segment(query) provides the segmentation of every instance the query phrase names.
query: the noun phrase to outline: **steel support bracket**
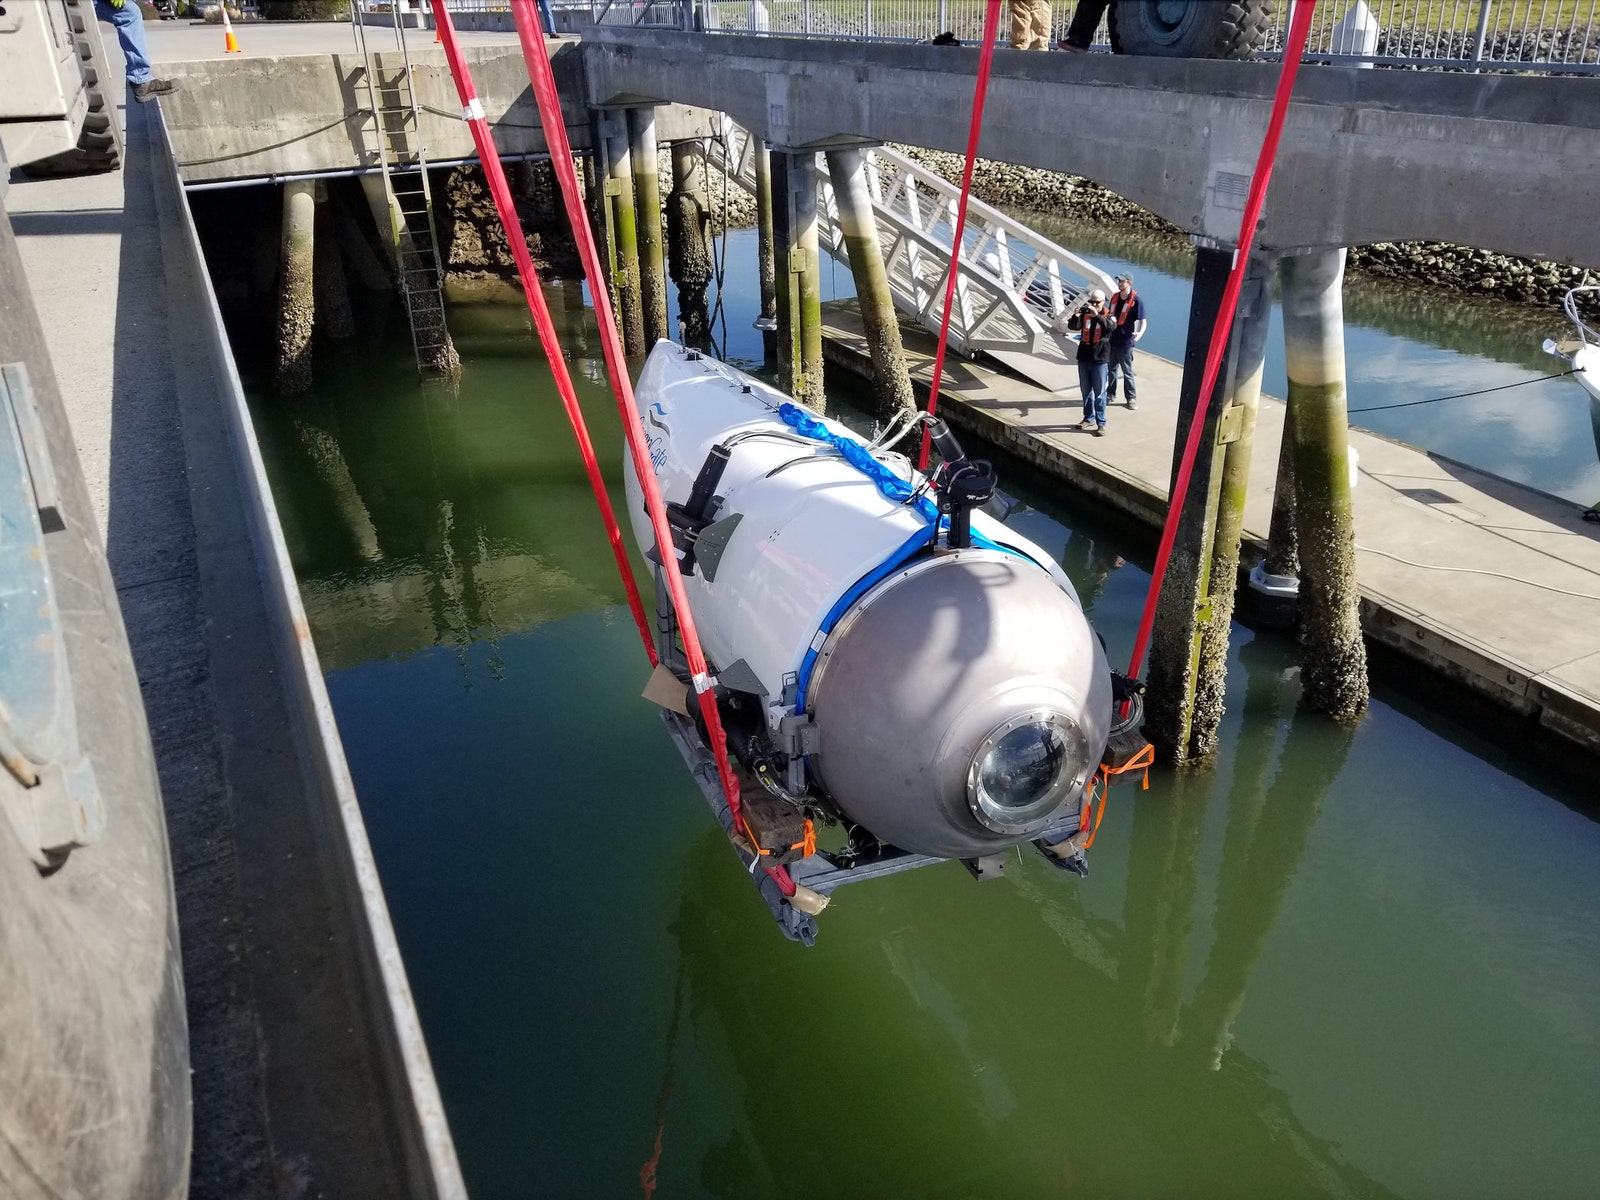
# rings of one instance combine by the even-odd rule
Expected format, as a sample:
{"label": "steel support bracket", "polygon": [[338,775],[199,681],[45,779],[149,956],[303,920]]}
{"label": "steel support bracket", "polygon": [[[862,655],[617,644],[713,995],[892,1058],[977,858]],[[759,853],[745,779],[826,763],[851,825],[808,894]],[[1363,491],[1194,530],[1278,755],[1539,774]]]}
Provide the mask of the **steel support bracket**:
{"label": "steel support bracket", "polygon": [[803,276],[808,269],[807,252],[802,248],[794,247],[789,250],[788,272],[794,276]]}
{"label": "steel support bracket", "polygon": [[1231,404],[1222,409],[1218,423],[1216,445],[1225,445],[1238,441],[1243,434],[1245,407],[1241,405]]}

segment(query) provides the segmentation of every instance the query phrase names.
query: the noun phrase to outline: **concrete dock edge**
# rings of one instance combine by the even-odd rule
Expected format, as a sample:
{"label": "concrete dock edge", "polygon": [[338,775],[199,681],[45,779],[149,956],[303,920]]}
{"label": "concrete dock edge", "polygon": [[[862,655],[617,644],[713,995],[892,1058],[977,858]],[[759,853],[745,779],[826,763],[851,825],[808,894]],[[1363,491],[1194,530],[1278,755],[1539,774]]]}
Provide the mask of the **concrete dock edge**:
{"label": "concrete dock edge", "polygon": [[367,992],[365,1002],[382,1054],[408,1171],[410,1196],[456,1200],[467,1194],[368,838],[241,384],[189,210],[164,120],[158,120],[155,175],[162,206],[176,224],[174,240],[202,289],[209,316],[204,340],[223,390],[217,397],[231,439],[240,490],[247,500],[247,520],[272,624],[273,647],[283,678],[302,758],[310,765],[332,843],[327,848],[336,869]]}

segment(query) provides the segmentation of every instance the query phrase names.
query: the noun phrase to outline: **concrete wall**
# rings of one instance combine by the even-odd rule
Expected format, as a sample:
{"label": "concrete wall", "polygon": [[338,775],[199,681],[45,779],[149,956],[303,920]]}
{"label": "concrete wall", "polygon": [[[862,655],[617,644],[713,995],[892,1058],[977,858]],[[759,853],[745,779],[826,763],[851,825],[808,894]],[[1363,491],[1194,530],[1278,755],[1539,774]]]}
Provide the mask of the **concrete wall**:
{"label": "concrete wall", "polygon": [[[336,915],[359,961],[354,964],[370,1028],[350,1033],[350,1037],[371,1037],[381,1058],[387,1093],[369,1098],[400,1145],[406,1196],[421,1200],[465,1200],[466,1192],[354,789],[244,395],[188,207],[171,142],[163,133],[155,148],[156,191],[165,233],[175,233],[180,269],[204,299],[203,353],[218,385],[215,420],[226,432],[267,613],[262,635],[271,640],[283,686],[291,745],[279,749],[299,754],[306,766],[307,802],[314,810],[339,891],[332,899]],[[368,1148],[352,1144],[347,1152],[360,1157]]]}
{"label": "concrete wall", "polygon": [[[161,103],[185,183],[260,178],[378,166],[379,156],[363,57],[347,53],[205,60],[164,64],[163,73],[184,81],[184,88]],[[502,154],[544,153],[547,148],[518,46],[464,46],[464,53]],[[410,51],[417,101],[423,108],[419,134],[431,161],[474,157],[471,137],[441,47],[431,45]],[[563,99],[568,135],[575,150],[589,148],[589,119],[583,100],[582,65],[576,42],[552,43],[552,58]],[[703,135],[709,131],[709,114],[671,105],[659,115],[661,141]],[[381,81],[397,79],[404,66],[398,50],[376,54],[380,106],[398,103],[392,92],[387,99]]]}
{"label": "concrete wall", "polygon": [[[1588,79],[1309,67],[1302,68],[1278,157],[1261,240],[1268,248],[1322,248],[1392,240],[1429,239],[1600,267],[1600,223],[1594,216],[1595,162],[1600,161],[1600,90]],[[1230,243],[1236,238],[1246,188],[1263,135],[1279,70],[1277,64],[1001,51],[995,57],[980,153],[990,158],[1086,176],[1192,232]],[[722,35],[598,26],[584,32],[590,103],[636,94],[724,111],[776,146],[804,147],[859,137],[964,151],[978,52],[974,49]]]}

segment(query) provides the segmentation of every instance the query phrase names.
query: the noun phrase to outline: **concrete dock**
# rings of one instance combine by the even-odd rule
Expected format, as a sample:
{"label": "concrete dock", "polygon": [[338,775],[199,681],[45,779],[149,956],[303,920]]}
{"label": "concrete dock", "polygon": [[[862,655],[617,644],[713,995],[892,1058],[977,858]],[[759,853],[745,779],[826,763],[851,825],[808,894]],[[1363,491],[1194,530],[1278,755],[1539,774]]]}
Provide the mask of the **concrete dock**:
{"label": "concrete dock", "polygon": [[[1348,440],[1359,456],[1359,482],[1354,491],[1363,628],[1370,640],[1393,648],[1591,751],[1600,751],[1600,526],[1583,521],[1581,506],[1353,427]],[[1083,415],[1077,393],[1050,393],[992,366],[948,357],[939,408],[953,421],[1147,524],[1158,527],[1165,514],[1174,446],[1181,367],[1141,351],[1137,355],[1138,409],[1112,406],[1103,439],[1075,428]],[[1285,406],[1281,399],[1262,396],[1246,513],[1246,536],[1263,546],[1268,530]],[[855,302],[840,302],[824,308],[827,361],[859,375],[871,371]],[[909,365],[920,392],[926,395],[935,344],[932,334],[901,321]]]}
{"label": "concrete dock", "polygon": [[166,812],[179,921],[193,1069],[194,1124],[191,1196],[457,1196],[462,1190],[430,1071],[422,1082],[411,1066],[427,1062],[358,814],[344,773],[345,805],[327,777],[345,770],[335,731],[306,702],[307,687],[321,696],[321,678],[296,669],[302,641],[281,617],[283,562],[262,551],[259,496],[237,428],[243,400],[155,106],[127,104],[124,169],[106,175],[36,181],[14,176],[5,199],[66,406],[122,610],[147,714]]}

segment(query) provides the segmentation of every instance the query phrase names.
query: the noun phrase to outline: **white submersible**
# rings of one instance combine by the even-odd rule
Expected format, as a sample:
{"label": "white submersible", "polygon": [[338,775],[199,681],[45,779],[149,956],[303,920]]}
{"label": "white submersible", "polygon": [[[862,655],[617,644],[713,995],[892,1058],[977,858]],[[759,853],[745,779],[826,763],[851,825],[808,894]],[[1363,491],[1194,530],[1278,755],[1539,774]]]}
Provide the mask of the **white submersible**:
{"label": "white submersible", "polygon": [[[972,507],[994,491],[987,463],[969,463],[947,436],[932,492],[901,456],[873,450],[846,427],[801,408],[757,379],[665,340],[652,351],[635,391],[654,465],[678,537],[675,549],[705,654],[726,698],[730,743],[748,769],[754,758],[771,767],[769,791],[834,813],[890,846],[932,857],[977,859],[1033,838],[1078,809],[1104,749],[1113,717],[1112,679],[1104,652],[1067,577],[1045,552]],[[628,503],[636,540],[649,555],[656,543],[633,471],[627,470]]]}

